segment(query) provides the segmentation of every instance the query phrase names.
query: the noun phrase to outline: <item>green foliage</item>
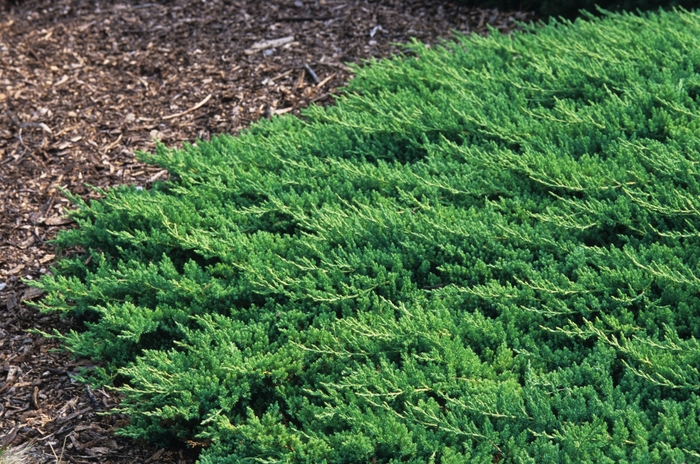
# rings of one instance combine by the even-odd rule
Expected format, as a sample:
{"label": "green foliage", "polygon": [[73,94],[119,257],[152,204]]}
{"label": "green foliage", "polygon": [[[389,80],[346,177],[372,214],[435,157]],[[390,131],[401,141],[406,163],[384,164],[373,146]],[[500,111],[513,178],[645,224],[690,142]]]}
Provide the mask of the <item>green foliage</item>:
{"label": "green foliage", "polygon": [[582,10],[591,13],[598,14],[601,8],[613,12],[629,11],[633,12],[640,11],[656,11],[662,8],[670,10],[675,7],[696,8],[700,6],[700,2],[696,0],[459,0],[461,3],[478,7],[495,7],[507,10],[514,10],[535,11],[543,17],[563,17],[571,19],[580,15]]}
{"label": "green foliage", "polygon": [[72,213],[80,228],[62,233],[55,243],[61,247],[82,246],[88,255],[65,259],[37,285],[49,292],[41,307],[85,317],[87,330],[60,336],[75,354],[106,360],[123,381],[121,410],[133,418],[123,434],[136,438],[189,440],[204,447],[200,463],[303,463],[628,462],[698,462],[700,458],[700,251],[700,15],[683,11],[645,16],[624,15],[552,25],[515,36],[461,37],[432,50],[413,43],[414,56],[376,62],[361,69],[336,107],[308,109],[305,121],[291,117],[262,121],[238,137],[223,136],[178,150],[162,147],[143,159],[167,168],[175,180],[146,191],[123,187]]}

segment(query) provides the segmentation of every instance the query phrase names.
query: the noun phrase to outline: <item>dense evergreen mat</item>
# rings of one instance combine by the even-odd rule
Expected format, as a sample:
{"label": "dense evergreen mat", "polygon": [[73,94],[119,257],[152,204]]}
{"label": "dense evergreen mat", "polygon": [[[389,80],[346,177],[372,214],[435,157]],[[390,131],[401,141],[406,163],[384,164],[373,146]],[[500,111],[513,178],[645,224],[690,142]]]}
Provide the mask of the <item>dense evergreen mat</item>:
{"label": "dense evergreen mat", "polygon": [[73,215],[80,227],[62,234],[56,242],[61,248],[80,246],[86,253],[63,260],[39,285],[50,293],[41,306],[85,318],[87,330],[61,335],[71,352],[108,362],[103,375],[122,387],[122,410],[133,417],[125,435],[162,440],[179,439],[203,448],[201,463],[697,462],[700,458],[700,183],[700,14],[679,12],[645,16],[623,15],[549,26],[513,36],[462,37],[433,50],[414,43],[411,55],[365,66],[335,107],[309,109],[305,121],[289,117],[260,122],[239,137],[224,136],[178,150],[162,147],[146,159],[168,169],[173,179],[146,191],[126,187],[110,190],[102,201],[84,204]]}
{"label": "dense evergreen mat", "polygon": [[669,10],[676,7],[693,8],[700,7],[700,0],[458,0],[464,4],[479,7],[495,7],[505,10],[535,11],[539,15],[546,18],[552,16],[557,17],[561,16],[571,19],[581,15],[582,10],[588,13],[600,14],[600,7],[610,12],[631,11],[653,11],[661,8]]}

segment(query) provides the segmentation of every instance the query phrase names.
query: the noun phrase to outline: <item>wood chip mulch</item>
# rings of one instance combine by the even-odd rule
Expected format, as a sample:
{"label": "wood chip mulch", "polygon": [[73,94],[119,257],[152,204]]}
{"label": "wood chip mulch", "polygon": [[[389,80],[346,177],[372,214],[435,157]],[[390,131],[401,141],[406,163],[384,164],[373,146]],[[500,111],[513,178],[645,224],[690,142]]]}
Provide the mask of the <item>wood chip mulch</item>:
{"label": "wood chip mulch", "polygon": [[63,215],[71,206],[58,189],[63,188],[90,200],[99,196],[84,184],[105,188],[128,183],[148,188],[156,179],[167,179],[167,172],[135,161],[135,150],[153,151],[155,137],[171,147],[226,132],[235,133],[259,118],[286,113],[296,114],[309,103],[329,104],[335,91],[352,77],[345,63],[401,52],[393,43],[407,42],[412,36],[428,44],[450,36],[452,30],[485,34],[489,25],[505,33],[515,29],[515,21],[528,22],[536,18],[530,13],[477,9],[445,1],[407,0],[267,0],[0,0],[0,446],[25,447],[31,463],[190,463],[196,461],[197,448],[161,448],[116,437],[113,430],[128,423],[128,418],[104,413],[119,403],[118,395],[108,390],[93,391],[73,378],[82,369],[95,364],[57,351],[58,343],[26,330],[65,331],[79,327],[78,321],[40,313],[24,303],[42,297],[22,281],[36,279],[49,271],[56,252],[48,242],[71,223]]}

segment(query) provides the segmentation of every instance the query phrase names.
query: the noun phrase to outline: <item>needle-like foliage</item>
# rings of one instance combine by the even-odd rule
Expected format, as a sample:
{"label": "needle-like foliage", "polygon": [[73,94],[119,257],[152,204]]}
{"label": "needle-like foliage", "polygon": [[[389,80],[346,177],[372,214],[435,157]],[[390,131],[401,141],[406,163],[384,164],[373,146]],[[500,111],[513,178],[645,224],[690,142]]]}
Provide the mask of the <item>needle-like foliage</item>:
{"label": "needle-like foliage", "polygon": [[308,109],[303,120],[289,116],[260,122],[238,137],[223,136],[180,149],[163,148],[144,159],[168,169],[172,180],[147,191],[124,187],[110,190],[103,200],[80,204],[73,216],[80,227],[61,234],[56,243],[61,248],[81,246],[86,254],[64,260],[37,285],[49,292],[41,307],[84,317],[87,330],[59,335],[74,354],[107,361],[106,375],[118,374],[124,399],[120,408],[133,419],[121,433],[137,438],[182,440],[203,448],[200,463],[243,463],[694,462],[700,460],[700,71],[700,14],[683,11],[640,16],[627,14],[547,26],[511,36],[461,37],[432,50],[414,42],[411,55],[360,67],[346,94],[333,107]]}
{"label": "needle-like foliage", "polygon": [[562,16],[571,19],[581,15],[582,11],[598,14],[601,7],[611,12],[628,11],[655,11],[661,8],[670,9],[675,7],[696,8],[700,5],[699,0],[459,0],[460,3],[471,6],[497,8],[508,10],[534,11],[543,18]]}

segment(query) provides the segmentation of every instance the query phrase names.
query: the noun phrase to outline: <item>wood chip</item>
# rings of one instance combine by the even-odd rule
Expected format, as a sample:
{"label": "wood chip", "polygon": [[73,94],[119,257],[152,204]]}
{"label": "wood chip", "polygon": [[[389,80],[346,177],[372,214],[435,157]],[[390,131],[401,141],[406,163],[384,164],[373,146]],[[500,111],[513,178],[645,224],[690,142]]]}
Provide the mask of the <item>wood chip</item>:
{"label": "wood chip", "polygon": [[44,224],[51,226],[62,225],[68,224],[73,222],[73,219],[69,217],[63,216],[55,216],[50,218],[49,218],[44,221]]}
{"label": "wood chip", "polygon": [[23,242],[18,245],[20,249],[25,249],[35,243],[36,240],[34,236],[30,236],[27,240]]}
{"label": "wood chip", "polygon": [[73,413],[63,417],[58,418],[56,421],[58,423],[63,423],[73,419],[92,410],[92,407],[85,407]]}
{"label": "wood chip", "polygon": [[289,107],[287,108],[279,109],[274,111],[273,114],[278,115],[284,114],[290,112],[295,108],[293,107]]}
{"label": "wood chip", "polygon": [[156,173],[147,180],[147,183],[153,183],[168,172],[167,170],[162,170]]}
{"label": "wood chip", "polygon": [[330,75],[317,84],[316,88],[320,88],[322,87],[327,83],[334,77],[336,76],[337,72],[335,72]]}
{"label": "wood chip", "polygon": [[63,75],[61,79],[52,85],[55,87],[58,87],[66,83],[69,79],[70,78],[66,75]]}
{"label": "wood chip", "polygon": [[9,445],[13,442],[17,435],[17,433],[21,427],[19,426],[15,426],[17,427],[14,427],[1,438],[0,439],[0,447],[4,447]]}
{"label": "wood chip", "polygon": [[0,393],[3,393],[9,389],[15,382],[22,373],[22,371],[19,367],[15,366],[10,366],[8,372],[4,385],[0,389]]}
{"label": "wood chip", "polygon": [[91,447],[93,448],[86,449],[87,454],[94,457],[104,455],[109,453],[110,452],[110,448],[106,447]]}
{"label": "wood chip", "polygon": [[39,263],[42,264],[44,264],[54,259],[56,255],[52,254],[48,254],[43,257],[44,258],[39,259]]}
{"label": "wood chip", "polygon": [[122,135],[124,134],[119,134],[119,135],[116,141],[113,142],[107,146],[103,149],[104,152],[108,152],[109,151],[117,145],[118,145],[121,140],[122,140]]}
{"label": "wood chip", "polygon": [[244,52],[247,54],[252,54],[258,51],[270,48],[278,47],[283,45],[294,41],[294,36],[281,37],[283,38],[265,40],[254,43],[249,49]]}
{"label": "wood chip", "polygon": [[6,303],[6,307],[8,311],[12,312],[17,306],[17,299],[15,294],[11,293],[7,298]]}
{"label": "wood chip", "polygon": [[295,83],[293,87],[293,91],[295,91],[303,85],[305,77],[306,71],[305,69],[302,69],[298,78],[295,82]]}
{"label": "wood chip", "polygon": [[149,464],[152,462],[154,462],[162,456],[166,449],[162,448],[157,451],[145,461],[145,464]]}
{"label": "wood chip", "polygon": [[34,287],[30,287],[25,290],[20,299],[21,301],[32,300],[41,297],[45,292],[42,290]]}
{"label": "wood chip", "polygon": [[164,116],[162,119],[166,120],[176,118],[190,113],[198,109],[204,105],[212,98],[212,94],[209,94],[206,98],[198,103],[193,107],[187,110],[180,113],[172,114],[174,115]]}
{"label": "wood chip", "polygon": [[50,128],[44,123],[39,123],[39,127],[46,132],[50,134],[52,134],[52,132]]}
{"label": "wood chip", "polygon": [[38,399],[39,387],[35,386],[34,385],[31,399],[32,405],[35,409],[40,409],[40,407]]}
{"label": "wood chip", "polygon": [[25,267],[25,265],[24,264],[20,264],[15,267],[4,273],[5,275],[10,276],[17,274],[22,271]]}
{"label": "wood chip", "polygon": [[291,69],[287,71],[277,75],[270,80],[274,81],[280,79],[289,75],[290,74],[295,70],[293,69]]}

